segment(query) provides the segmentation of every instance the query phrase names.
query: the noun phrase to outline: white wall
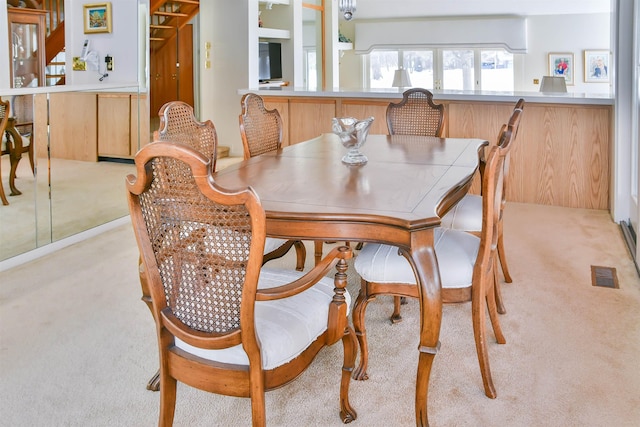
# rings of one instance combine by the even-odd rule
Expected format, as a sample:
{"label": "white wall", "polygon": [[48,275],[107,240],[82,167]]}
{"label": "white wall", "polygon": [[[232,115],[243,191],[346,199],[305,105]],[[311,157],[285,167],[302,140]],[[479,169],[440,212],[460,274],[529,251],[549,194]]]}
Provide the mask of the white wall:
{"label": "white wall", "polygon": [[[533,83],[533,79],[540,79],[544,75],[548,75],[548,53],[553,52],[566,52],[573,53],[575,63],[574,86],[568,86],[568,92],[585,93],[610,93],[610,83],[584,83],[584,50],[609,50],[611,45],[610,38],[610,13],[598,13],[596,14],[558,15],[536,15],[527,17],[527,36],[528,50],[526,54],[516,54],[514,68],[516,80],[515,90],[522,91],[538,91],[540,86]],[[357,88],[362,86],[362,68],[363,58],[352,51],[346,51],[340,61],[340,83],[342,88]],[[341,20],[340,29],[344,35],[355,41],[356,37],[354,23]]]}
{"label": "white wall", "polygon": [[[101,83],[122,83],[129,84],[138,80],[139,57],[140,57],[138,38],[139,32],[138,1],[126,0],[111,0],[112,18],[112,33],[95,33],[85,34],[83,20],[84,4],[91,4],[96,2],[91,0],[66,0],[65,5],[66,85],[100,84],[99,78],[105,73],[109,74]],[[72,57],[81,55],[84,39],[90,39],[90,50],[97,52],[99,61],[99,71],[72,71]],[[108,54],[114,58],[114,70],[107,72],[104,59]]]}
{"label": "white wall", "polygon": [[611,18],[609,13],[594,14],[562,15],[544,15],[530,16],[527,21],[528,51],[523,57],[521,73],[522,80],[515,90],[530,91],[539,91],[539,85],[533,84],[533,79],[540,79],[544,75],[548,75],[548,53],[553,52],[573,53],[575,63],[574,86],[568,86],[568,92],[583,93],[609,93],[611,89],[611,83],[584,83],[584,50],[610,50],[611,42],[610,38]]}
{"label": "white wall", "polygon": [[232,156],[243,156],[242,145],[239,131],[238,116],[240,112],[240,97],[237,93],[237,89],[252,87],[249,71],[250,66],[254,68],[257,83],[258,51],[258,44],[249,42],[249,24],[258,29],[258,13],[257,0],[248,1],[228,0],[218,0],[214,1],[200,1],[200,51],[204,52],[203,43],[211,43],[210,56],[211,68],[204,68],[205,60],[201,58],[200,80],[201,90],[200,94],[201,116],[203,120],[212,120],[216,128],[219,145],[230,147]]}

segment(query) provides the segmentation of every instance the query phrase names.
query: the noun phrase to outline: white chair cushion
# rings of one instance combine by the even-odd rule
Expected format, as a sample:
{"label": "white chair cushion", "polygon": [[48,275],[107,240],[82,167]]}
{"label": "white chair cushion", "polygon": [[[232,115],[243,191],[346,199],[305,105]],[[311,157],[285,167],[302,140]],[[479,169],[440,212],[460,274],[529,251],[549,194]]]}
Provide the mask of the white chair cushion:
{"label": "white chair cushion", "polygon": [[[332,278],[326,277],[309,289],[293,297],[272,301],[256,301],[255,318],[257,334],[261,343],[263,369],[272,369],[288,362],[300,354],[327,329],[329,305],[334,295],[334,283]],[[192,354],[213,361],[243,365],[249,365],[248,358],[241,345],[221,350],[211,350],[194,347],[176,338],[174,345]],[[262,268],[258,288],[266,289],[282,285],[293,281],[305,274],[299,271]],[[345,291],[347,306],[351,306],[351,296]]]}
{"label": "white chair cushion", "polygon": [[278,248],[287,242],[288,241],[284,239],[270,238],[267,237],[265,241],[264,255],[271,252]]}
{"label": "white chair cushion", "polygon": [[[435,250],[438,261],[442,288],[461,288],[471,286],[473,270],[479,247],[480,238],[464,232],[442,228],[436,228],[434,232]],[[416,279],[412,269],[406,258],[398,253],[398,248],[394,246],[378,244],[365,244],[363,248],[358,254],[353,267],[365,281],[377,283],[401,283],[416,284]]]}
{"label": "white chair cushion", "polygon": [[441,226],[445,228],[451,228],[457,230],[476,232],[480,232],[482,229],[482,197],[478,195],[466,194],[442,219]]}

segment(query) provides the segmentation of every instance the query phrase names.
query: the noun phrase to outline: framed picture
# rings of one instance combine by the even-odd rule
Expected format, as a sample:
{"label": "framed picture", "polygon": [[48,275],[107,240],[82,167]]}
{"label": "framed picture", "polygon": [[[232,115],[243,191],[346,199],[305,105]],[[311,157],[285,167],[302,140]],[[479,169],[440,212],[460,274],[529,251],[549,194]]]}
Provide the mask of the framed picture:
{"label": "framed picture", "polygon": [[565,78],[567,85],[574,85],[574,75],[575,71],[574,66],[574,57],[573,53],[549,53],[548,58],[549,76],[561,76]]}
{"label": "framed picture", "polygon": [[109,1],[104,3],[86,4],[84,6],[84,33],[111,33],[112,29],[111,4]]}
{"label": "framed picture", "polygon": [[584,65],[585,69],[584,74],[584,82],[609,82],[610,80],[609,76],[610,60],[610,52],[606,50],[584,50]]}

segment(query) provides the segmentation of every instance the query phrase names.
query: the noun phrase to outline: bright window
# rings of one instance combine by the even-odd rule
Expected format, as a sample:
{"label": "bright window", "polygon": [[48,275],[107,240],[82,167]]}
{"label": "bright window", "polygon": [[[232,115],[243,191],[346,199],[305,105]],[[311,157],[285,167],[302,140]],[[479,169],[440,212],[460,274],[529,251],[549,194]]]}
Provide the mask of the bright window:
{"label": "bright window", "polygon": [[502,49],[424,49],[422,50],[373,50],[368,56],[368,83],[370,88],[391,88],[395,71],[401,65],[408,71],[412,87],[420,87],[429,89],[502,91],[514,91],[514,59],[512,54]]}
{"label": "bright window", "polygon": [[514,85],[513,54],[502,50],[481,50],[481,89],[487,91],[513,91]]}

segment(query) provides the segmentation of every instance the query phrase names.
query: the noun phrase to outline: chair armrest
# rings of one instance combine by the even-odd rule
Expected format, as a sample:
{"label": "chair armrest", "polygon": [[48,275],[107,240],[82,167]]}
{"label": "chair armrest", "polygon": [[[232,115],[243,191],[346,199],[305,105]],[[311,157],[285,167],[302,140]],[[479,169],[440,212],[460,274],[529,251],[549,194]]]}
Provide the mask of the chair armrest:
{"label": "chair armrest", "polygon": [[307,290],[323,278],[336,263],[341,263],[346,265],[346,260],[353,257],[352,249],[346,246],[341,246],[335,248],[328,253],[314,268],[298,279],[286,285],[265,289],[258,289],[256,295],[256,301],[267,301],[290,297]]}

